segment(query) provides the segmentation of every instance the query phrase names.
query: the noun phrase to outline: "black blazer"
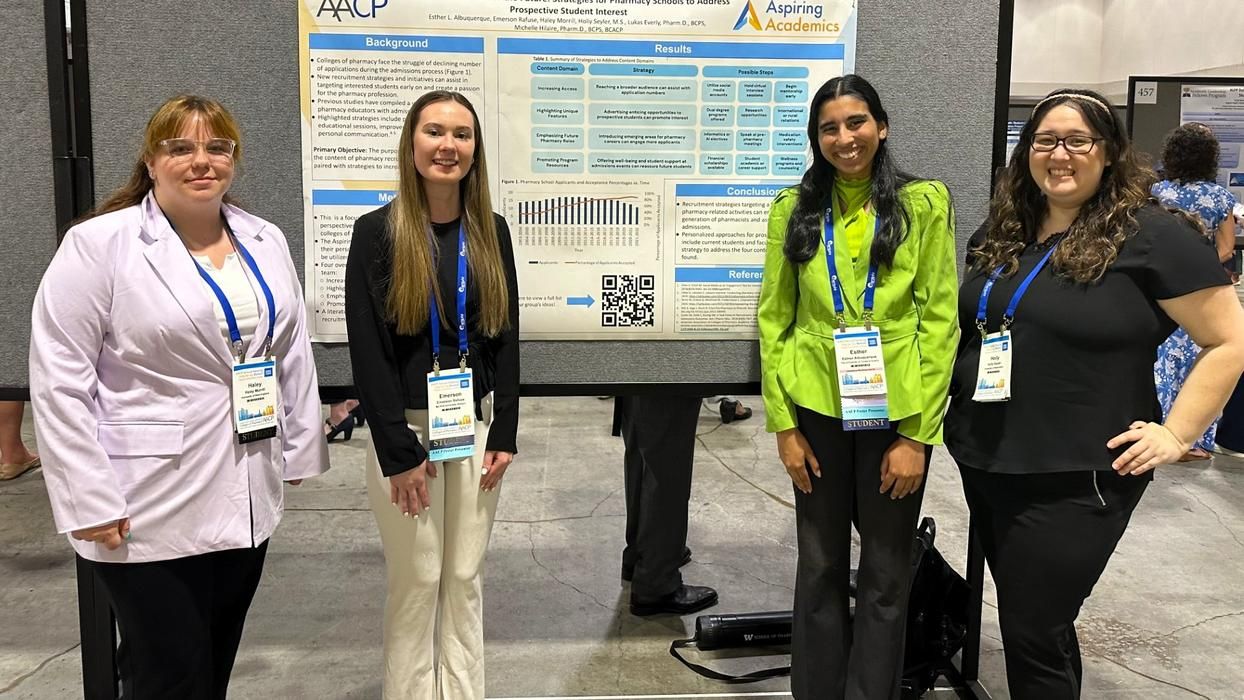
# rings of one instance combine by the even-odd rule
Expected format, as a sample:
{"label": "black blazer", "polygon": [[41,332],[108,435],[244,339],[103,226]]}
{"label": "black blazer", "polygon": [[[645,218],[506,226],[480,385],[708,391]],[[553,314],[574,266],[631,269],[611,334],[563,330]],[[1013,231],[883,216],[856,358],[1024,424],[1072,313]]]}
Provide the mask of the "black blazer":
{"label": "black blazer", "polygon": [[[427,409],[426,375],[432,368],[430,324],[414,336],[397,334],[395,324],[386,318],[385,306],[392,269],[387,218],[391,204],[361,216],[355,223],[345,274],[345,311],[353,375],[361,404],[371,425],[371,434],[383,474],[390,477],[421,465],[427,457],[427,451],[407,425],[404,409]],[[493,418],[485,449],[516,453],[519,377],[519,303],[513,248],[506,219],[494,213],[509,292],[509,327],[496,337],[487,338],[473,330],[468,333],[469,347],[468,365],[474,372],[477,418],[481,410],[481,398],[494,391]],[[440,365],[446,369],[458,367],[457,327],[447,328],[442,324]],[[441,289],[453,290],[457,260],[456,255],[441,255],[437,266]],[[473,281],[468,290],[467,317],[468,329],[479,327],[479,296]],[[452,241],[440,249],[456,250],[456,227],[438,226],[438,237],[452,230]],[[448,315],[453,316],[454,294],[445,294]]]}

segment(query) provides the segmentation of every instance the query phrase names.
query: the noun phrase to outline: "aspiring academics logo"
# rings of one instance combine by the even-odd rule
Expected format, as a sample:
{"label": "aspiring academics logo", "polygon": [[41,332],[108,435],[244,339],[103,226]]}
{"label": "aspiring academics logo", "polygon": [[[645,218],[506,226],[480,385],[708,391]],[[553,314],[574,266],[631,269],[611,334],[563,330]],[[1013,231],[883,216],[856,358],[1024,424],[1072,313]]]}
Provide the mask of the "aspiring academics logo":
{"label": "aspiring academics logo", "polygon": [[756,30],[761,30],[762,28],[756,12],[751,1],[747,0],[741,13],[733,28],[734,32],[740,30],[745,24],[749,25]]}
{"label": "aspiring academics logo", "polygon": [[806,34],[821,33],[835,34],[841,31],[840,22],[824,21],[825,8],[823,4],[802,2],[781,2],[771,0],[764,6],[765,22],[761,20],[753,0],[747,0],[732,30],[739,31],[748,26],[757,31],[793,32]]}
{"label": "aspiring academics logo", "polygon": [[321,0],[320,6],[316,13],[317,19],[329,12],[338,23],[342,21],[342,13],[351,18],[374,18],[380,9],[388,5],[388,0]]}

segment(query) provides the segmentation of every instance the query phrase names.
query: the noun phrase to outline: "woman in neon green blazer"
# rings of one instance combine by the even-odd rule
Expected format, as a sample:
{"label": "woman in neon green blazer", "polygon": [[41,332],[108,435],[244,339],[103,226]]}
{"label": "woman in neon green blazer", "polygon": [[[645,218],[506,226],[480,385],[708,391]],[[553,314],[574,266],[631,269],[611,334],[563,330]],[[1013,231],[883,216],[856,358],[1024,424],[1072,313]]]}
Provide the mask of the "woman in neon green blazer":
{"label": "woman in neon green blazer", "polygon": [[[942,440],[942,421],[958,333],[953,207],[944,183],[917,179],[896,169],[887,150],[888,117],[874,88],[860,76],[848,75],[825,82],[812,99],[808,127],[813,159],[800,185],[782,191],[772,203],[758,316],[767,429],[777,434],[779,454],[795,486],[798,550],[792,649],[792,692],[795,698],[898,698],[901,677],[912,538],[923,495],[923,478],[933,446]],[[837,367],[837,347],[854,348],[852,337],[879,340],[884,364],[884,400],[849,398],[845,416]],[[851,522],[860,530],[861,556],[854,624],[847,617]],[[834,294],[830,276],[836,273],[840,294]]]}

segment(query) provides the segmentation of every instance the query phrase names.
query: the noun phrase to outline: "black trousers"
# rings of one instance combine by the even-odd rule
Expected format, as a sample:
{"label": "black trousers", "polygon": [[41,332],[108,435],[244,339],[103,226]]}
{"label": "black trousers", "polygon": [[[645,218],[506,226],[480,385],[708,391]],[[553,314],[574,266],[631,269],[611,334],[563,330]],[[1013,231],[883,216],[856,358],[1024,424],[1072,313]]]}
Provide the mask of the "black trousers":
{"label": "black trousers", "polygon": [[631,396],[616,398],[619,427],[625,446],[626,547],[623,553],[623,566],[634,570],[631,587],[632,597],[649,600],[672,593],[682,585],[680,566],[686,544],[688,524],[688,505],[692,480],[696,427],[702,399],[697,396]]}
{"label": "black trousers", "polygon": [[[797,700],[885,700],[899,697],[904,651],[907,603],[911,586],[914,533],[924,493],[923,483],[917,492],[896,500],[880,493],[882,456],[898,437],[896,429],[844,432],[841,421],[797,406],[797,421],[821,468],[821,478],[811,475],[812,493],[804,494],[795,488],[798,554],[793,619],[791,690]],[[861,544],[854,625],[849,615],[848,587],[851,564],[850,547],[853,513]],[[926,471],[933,450],[927,448],[925,456]]]}
{"label": "black trousers", "polygon": [[996,586],[1000,622],[1010,696],[1014,700],[1072,700],[1081,696],[1082,664],[1074,622],[1108,562],[1153,474],[1123,477],[1111,471],[1028,474],[1002,474],[982,471],[960,464],[966,499]]}
{"label": "black trousers", "polygon": [[255,548],[229,550],[164,561],[137,563],[91,563],[110,598],[120,634],[118,661],[122,700],[166,699],[213,700],[226,698],[229,679],[243,630],[245,618],[261,576],[267,548],[267,541]]}

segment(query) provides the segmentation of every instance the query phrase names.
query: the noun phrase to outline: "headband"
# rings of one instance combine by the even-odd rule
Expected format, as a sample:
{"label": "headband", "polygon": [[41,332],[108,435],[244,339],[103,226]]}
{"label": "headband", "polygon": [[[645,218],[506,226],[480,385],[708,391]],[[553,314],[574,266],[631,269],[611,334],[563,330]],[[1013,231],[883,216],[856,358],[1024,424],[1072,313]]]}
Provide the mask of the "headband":
{"label": "headband", "polygon": [[1033,108],[1033,114],[1045,103],[1055,99],[1066,98],[1070,98],[1089,102],[1098,106],[1107,113],[1111,113],[1111,109],[1106,103],[1091,96],[1077,93],[1069,93],[1065,92],[1050,95],[1038,102]]}

